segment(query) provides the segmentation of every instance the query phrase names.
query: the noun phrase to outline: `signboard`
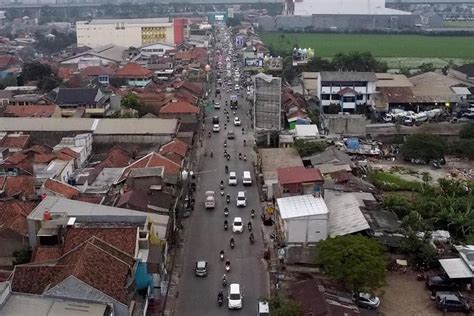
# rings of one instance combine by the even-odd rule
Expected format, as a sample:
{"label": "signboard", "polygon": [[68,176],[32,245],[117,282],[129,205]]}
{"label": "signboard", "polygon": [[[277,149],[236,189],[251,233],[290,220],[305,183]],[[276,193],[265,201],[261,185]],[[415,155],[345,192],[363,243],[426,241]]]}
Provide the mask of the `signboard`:
{"label": "signboard", "polygon": [[248,58],[246,59],[245,60],[245,66],[248,67],[255,67],[259,68],[263,67],[263,60],[259,58]]}
{"label": "signboard", "polygon": [[224,21],[224,15],[215,15],[215,20],[218,21]]}
{"label": "signboard", "polygon": [[292,53],[293,65],[295,66],[305,64],[314,57],[314,50],[310,48],[294,48]]}
{"label": "signboard", "polygon": [[283,59],[280,57],[268,57],[264,59],[264,68],[270,70],[282,70],[283,68]]}
{"label": "signboard", "polygon": [[236,48],[240,48],[244,47],[245,43],[245,37],[243,36],[236,36],[235,40],[235,44]]}

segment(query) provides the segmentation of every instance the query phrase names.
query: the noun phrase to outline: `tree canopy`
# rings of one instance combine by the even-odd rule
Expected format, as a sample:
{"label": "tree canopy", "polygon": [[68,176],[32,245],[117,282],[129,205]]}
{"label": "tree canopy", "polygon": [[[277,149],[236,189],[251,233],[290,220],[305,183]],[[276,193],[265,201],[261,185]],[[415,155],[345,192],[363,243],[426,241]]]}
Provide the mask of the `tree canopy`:
{"label": "tree canopy", "polygon": [[386,259],[382,246],[376,241],[363,236],[353,235],[339,236],[331,238],[319,242],[316,253],[316,263],[321,265],[322,269],[330,276],[338,281],[343,283],[355,293],[363,291],[375,290],[384,284],[385,280]]}
{"label": "tree canopy", "polygon": [[443,138],[439,137],[440,136],[424,133],[419,133],[408,136],[405,143],[401,145],[400,151],[404,158],[408,160],[415,159],[419,159],[428,162],[431,160],[435,160],[442,159],[446,153],[447,150],[446,143]]}
{"label": "tree canopy", "polygon": [[135,93],[129,92],[121,99],[121,106],[128,109],[133,109],[137,111],[138,111],[139,118],[140,117],[150,112],[150,110],[148,106],[141,101]]}
{"label": "tree canopy", "polygon": [[28,62],[23,65],[20,81],[26,83],[30,81],[37,81],[37,85],[39,89],[45,92],[51,90],[55,88],[61,84],[61,80],[55,75],[49,65],[36,62]]}
{"label": "tree canopy", "polygon": [[284,298],[277,296],[272,298],[269,302],[270,305],[271,315],[276,316],[298,316],[302,315],[302,310],[300,306],[295,302],[289,299]]}

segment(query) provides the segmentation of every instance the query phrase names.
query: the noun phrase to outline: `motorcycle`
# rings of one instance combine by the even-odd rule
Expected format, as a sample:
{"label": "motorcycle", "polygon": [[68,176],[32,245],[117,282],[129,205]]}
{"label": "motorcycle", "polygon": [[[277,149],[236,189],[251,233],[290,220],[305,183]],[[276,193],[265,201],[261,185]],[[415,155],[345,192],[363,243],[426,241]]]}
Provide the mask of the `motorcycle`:
{"label": "motorcycle", "polygon": [[212,159],[213,155],[213,151],[210,152],[210,156]]}
{"label": "motorcycle", "polygon": [[211,138],[211,132],[208,133],[208,138]]}
{"label": "motorcycle", "polygon": [[226,158],[228,162],[229,160],[230,162],[230,154],[228,154]]}
{"label": "motorcycle", "polygon": [[252,229],[252,225],[250,221],[248,224],[248,229],[251,233]]}
{"label": "motorcycle", "polygon": [[229,211],[227,207],[224,209],[224,214],[226,218],[229,214]]}
{"label": "motorcycle", "polygon": [[239,155],[239,160],[241,160],[242,156],[240,152]]}
{"label": "motorcycle", "polygon": [[218,305],[221,306],[223,305],[223,302],[224,298],[222,293],[221,292],[218,296]]}
{"label": "motorcycle", "polygon": [[223,287],[226,287],[227,285],[227,281],[225,277],[222,279],[222,283]]}
{"label": "motorcycle", "polygon": [[228,259],[225,264],[225,270],[228,272],[230,272],[230,262]]}
{"label": "motorcycle", "polygon": [[228,231],[226,230],[228,230],[228,223],[226,222],[224,222],[224,230]]}
{"label": "motorcycle", "polygon": [[[245,162],[247,159],[246,155],[245,154],[243,158]],[[211,154],[211,156],[212,156],[212,155]]]}
{"label": "motorcycle", "polygon": [[220,260],[223,261],[224,259],[224,253],[223,249],[220,253]]}
{"label": "motorcycle", "polygon": [[254,241],[254,236],[252,232],[249,237],[249,240],[251,244],[253,244],[255,240]]}
{"label": "motorcycle", "polygon": [[222,180],[220,183],[220,189],[223,190],[224,188],[224,183]]}
{"label": "motorcycle", "polygon": [[244,147],[246,147],[246,140],[243,140]]}
{"label": "motorcycle", "polygon": [[229,172],[228,167],[226,164],[225,169],[225,173],[228,173]]}
{"label": "motorcycle", "polygon": [[255,211],[253,208],[251,211],[251,218],[253,219],[255,215]]}
{"label": "motorcycle", "polygon": [[235,245],[235,243],[233,239],[230,240],[230,245],[231,249],[233,249]]}
{"label": "motorcycle", "polygon": [[230,204],[230,196],[231,195],[227,194],[226,201],[227,204]]}
{"label": "motorcycle", "polygon": [[225,193],[223,189],[220,191],[221,196],[224,196]]}

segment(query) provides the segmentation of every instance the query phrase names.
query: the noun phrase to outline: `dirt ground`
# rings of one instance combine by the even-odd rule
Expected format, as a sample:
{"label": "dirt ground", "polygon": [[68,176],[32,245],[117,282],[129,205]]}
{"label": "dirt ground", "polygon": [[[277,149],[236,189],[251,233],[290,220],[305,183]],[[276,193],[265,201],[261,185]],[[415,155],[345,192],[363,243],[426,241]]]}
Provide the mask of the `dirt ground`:
{"label": "dirt ground", "polygon": [[[430,293],[425,289],[425,285],[423,281],[417,281],[416,276],[416,272],[409,271],[405,273],[397,272],[388,272],[386,280],[387,284],[381,291],[380,295],[381,299],[381,305],[379,308],[379,314],[385,316],[426,316],[443,315],[443,313],[436,308],[435,302],[430,299]],[[447,315],[453,316],[466,315],[461,313],[447,313]]]}

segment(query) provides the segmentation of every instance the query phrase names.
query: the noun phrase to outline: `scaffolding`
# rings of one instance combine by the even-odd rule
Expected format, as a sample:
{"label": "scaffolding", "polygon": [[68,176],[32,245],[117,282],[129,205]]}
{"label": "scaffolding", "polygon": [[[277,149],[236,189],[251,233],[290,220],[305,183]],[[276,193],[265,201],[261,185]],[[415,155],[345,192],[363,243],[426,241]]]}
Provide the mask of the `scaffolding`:
{"label": "scaffolding", "polygon": [[257,131],[279,131],[281,128],[281,78],[260,73],[254,77],[254,126]]}

